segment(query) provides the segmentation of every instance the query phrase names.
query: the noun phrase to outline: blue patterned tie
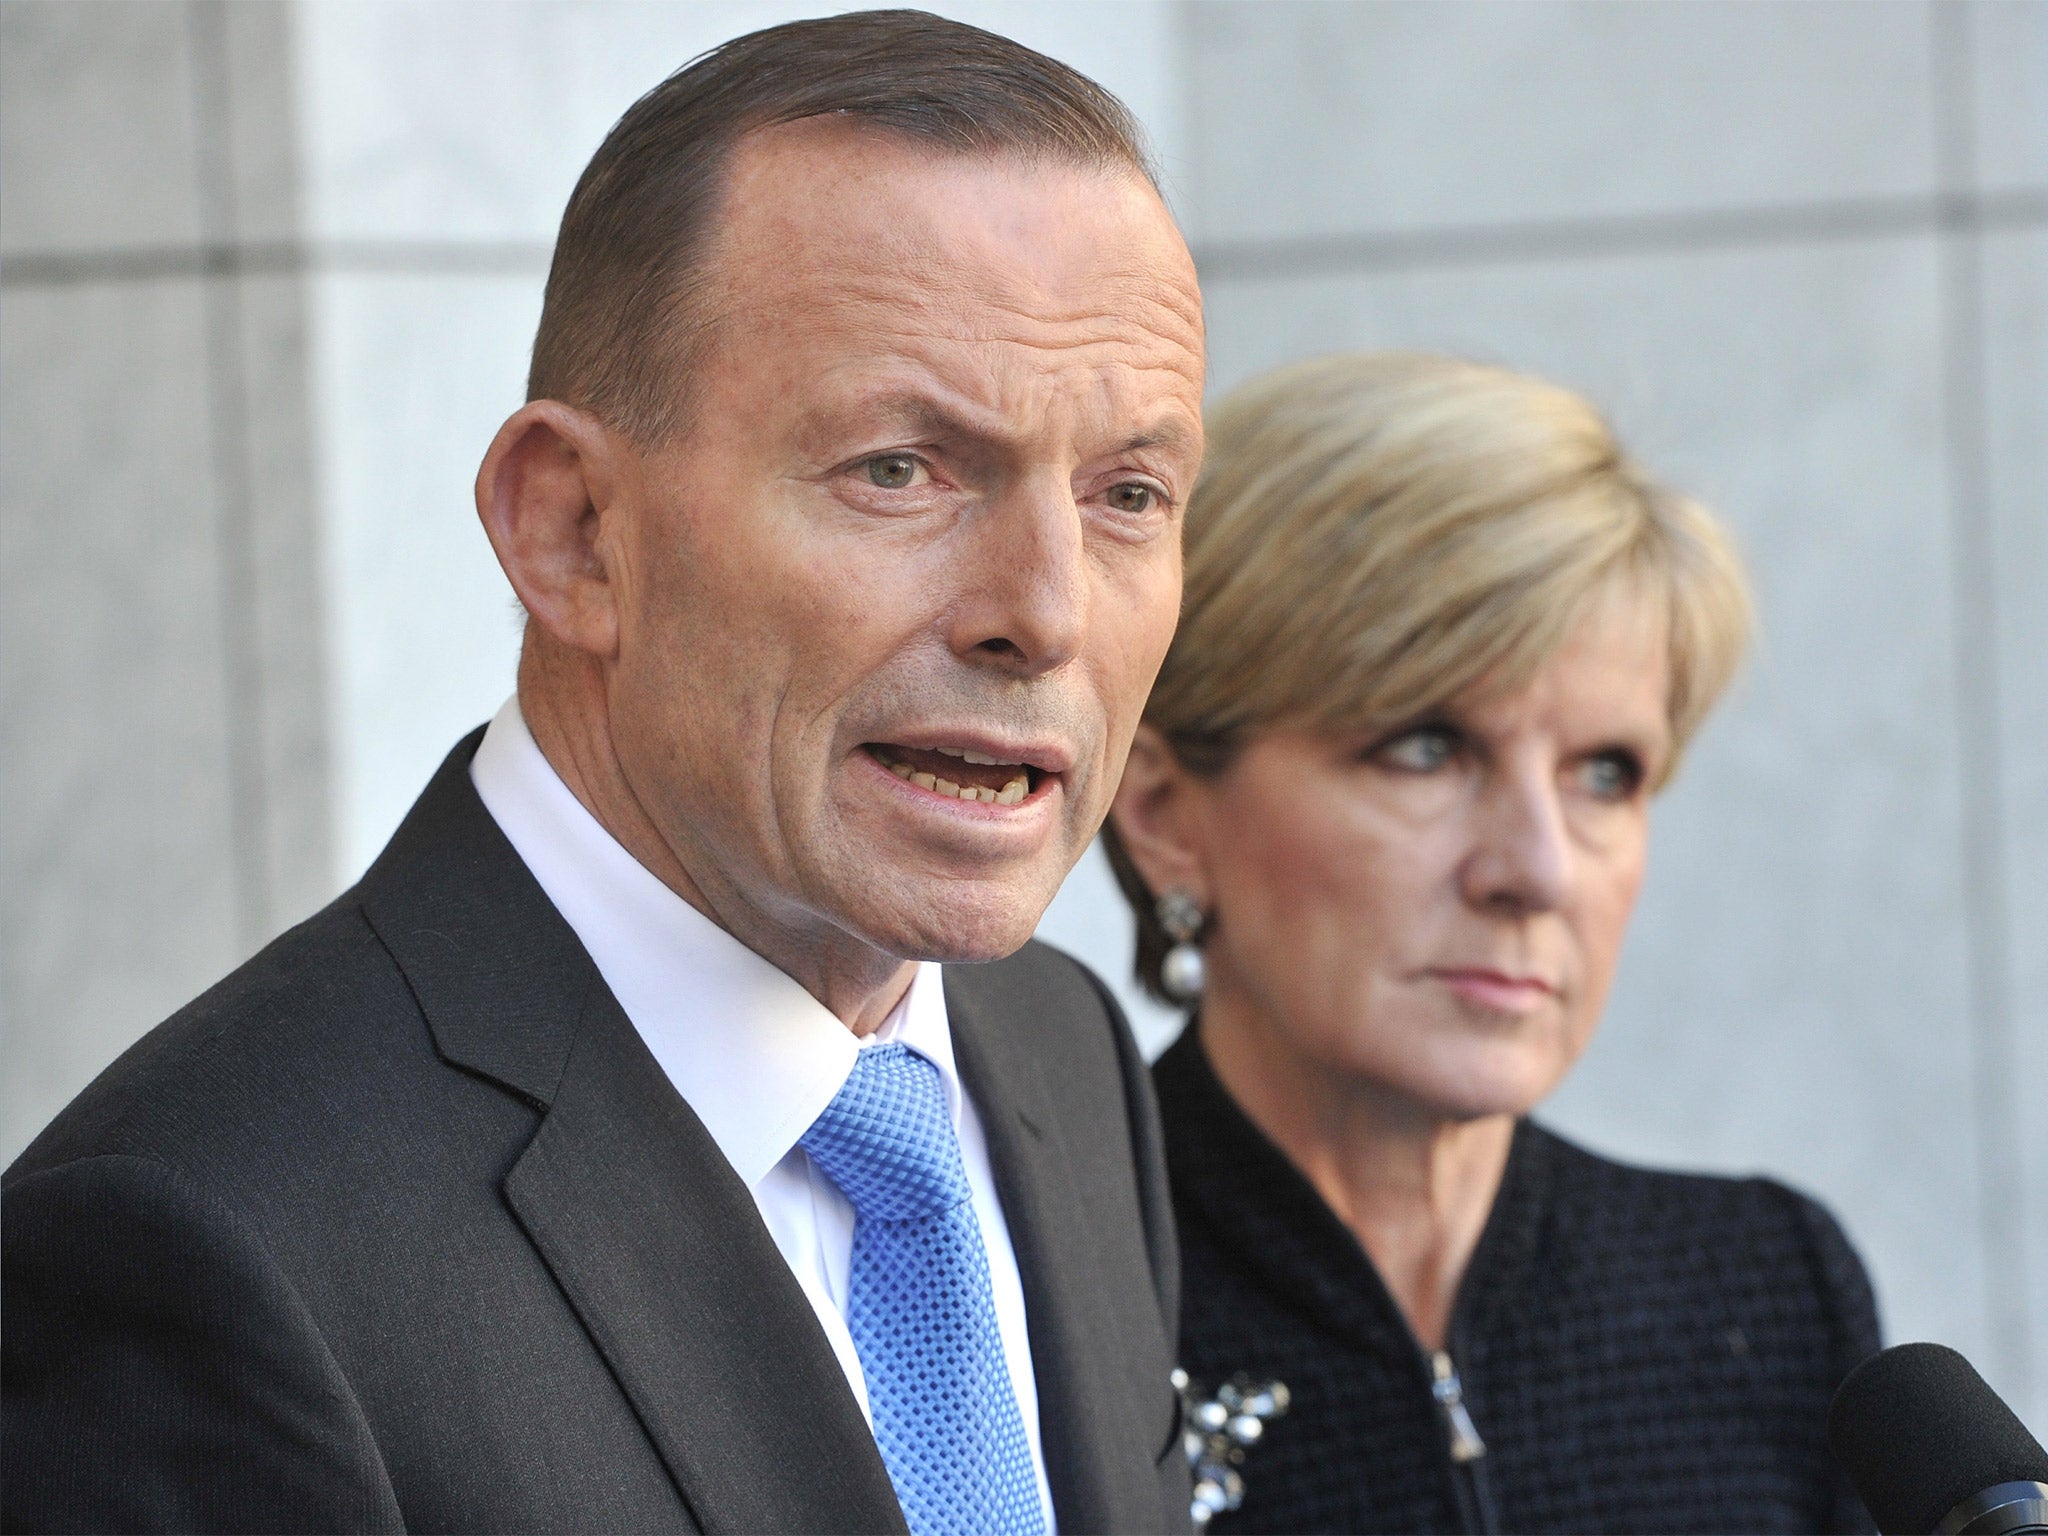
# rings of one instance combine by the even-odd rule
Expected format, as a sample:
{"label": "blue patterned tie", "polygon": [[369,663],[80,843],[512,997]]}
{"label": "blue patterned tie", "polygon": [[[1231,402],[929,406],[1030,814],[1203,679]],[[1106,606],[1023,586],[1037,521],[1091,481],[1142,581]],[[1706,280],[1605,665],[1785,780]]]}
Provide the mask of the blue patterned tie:
{"label": "blue patterned tie", "polygon": [[986,1257],[940,1075],[933,1063],[899,1043],[861,1049],[846,1084],[801,1140],[808,1154],[849,1200],[856,1214],[846,1320],[864,1372],[875,1436],[910,1529],[919,1536],[1034,1536],[1044,1530],[1036,1477],[998,1332]]}

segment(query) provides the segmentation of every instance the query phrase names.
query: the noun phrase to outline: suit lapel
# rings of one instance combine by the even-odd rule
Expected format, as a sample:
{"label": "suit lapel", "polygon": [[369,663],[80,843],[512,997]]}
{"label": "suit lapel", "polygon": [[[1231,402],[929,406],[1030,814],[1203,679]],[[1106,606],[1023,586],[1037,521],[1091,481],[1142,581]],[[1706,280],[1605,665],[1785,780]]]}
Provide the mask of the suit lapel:
{"label": "suit lapel", "polygon": [[1133,1398],[1129,1360],[1134,1343],[1123,1326],[1132,1288],[1149,1300],[1149,1277],[1140,1270],[1121,1287],[1103,1269],[1104,1244],[1136,1244],[1136,1235],[1095,1233],[1079,1186],[1091,1173],[1077,1168],[1033,1044],[1046,1034],[1034,1026],[1028,996],[1016,989],[966,988],[948,968],[948,1010],[959,1071],[982,1119],[993,1171],[1023,1283],[1047,1474],[1060,1527],[1066,1532],[1154,1529],[1160,1517],[1155,1489],[1132,1481],[1130,1467],[1150,1468],[1160,1447],[1150,1443],[1150,1427],[1164,1422],[1166,1360],[1158,1362],[1159,1403]]}
{"label": "suit lapel", "polygon": [[749,1192],[652,1057],[576,939],[481,805],[467,774],[480,732],[454,751],[361,886],[363,911],[411,985],[445,1061],[502,1085],[543,1111],[538,1130],[502,1185],[505,1198],[633,1405],[698,1524],[706,1531],[903,1531],[903,1518],[868,1427],[807,1301],[766,1231]]}
{"label": "suit lapel", "polygon": [[505,1181],[506,1197],[636,1408],[705,1531],[902,1531],[902,1516],[872,1437],[808,1303],[761,1222],[751,1196],[691,1111],[674,1092],[607,989],[594,990],[554,1099],[538,1134]]}

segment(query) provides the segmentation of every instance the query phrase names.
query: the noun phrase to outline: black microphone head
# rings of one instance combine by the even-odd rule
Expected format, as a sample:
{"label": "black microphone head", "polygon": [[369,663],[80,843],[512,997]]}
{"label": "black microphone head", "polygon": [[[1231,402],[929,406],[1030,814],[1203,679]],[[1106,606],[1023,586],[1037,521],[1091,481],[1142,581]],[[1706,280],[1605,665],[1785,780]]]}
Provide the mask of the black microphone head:
{"label": "black microphone head", "polygon": [[1830,1408],[1828,1430],[1832,1451],[1886,1536],[1928,1536],[1958,1504],[1997,1484],[2028,1481],[2048,1483],[2048,1453],[1960,1353],[1935,1343],[1909,1343],[1886,1350],[1861,1363],[1845,1377]]}

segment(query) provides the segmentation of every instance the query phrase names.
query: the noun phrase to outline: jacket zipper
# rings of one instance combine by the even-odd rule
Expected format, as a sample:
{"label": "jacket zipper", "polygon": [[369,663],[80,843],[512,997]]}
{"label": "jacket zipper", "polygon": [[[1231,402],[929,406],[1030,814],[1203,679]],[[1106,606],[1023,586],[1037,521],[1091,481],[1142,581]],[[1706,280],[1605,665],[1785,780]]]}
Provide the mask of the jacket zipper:
{"label": "jacket zipper", "polygon": [[1465,1529],[1477,1536],[1493,1536],[1500,1530],[1485,1467],[1486,1446],[1463,1399],[1463,1389],[1454,1361],[1447,1350],[1439,1349],[1430,1354],[1431,1391],[1444,1421],[1451,1464],[1451,1476]]}

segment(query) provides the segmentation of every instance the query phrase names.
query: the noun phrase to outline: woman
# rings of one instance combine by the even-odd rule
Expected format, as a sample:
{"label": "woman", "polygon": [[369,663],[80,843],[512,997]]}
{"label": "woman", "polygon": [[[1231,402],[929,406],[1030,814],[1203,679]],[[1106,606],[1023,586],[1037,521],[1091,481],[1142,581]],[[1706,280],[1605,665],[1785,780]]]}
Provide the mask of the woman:
{"label": "woman", "polygon": [[1243,1505],[1215,1528],[1272,1531],[1787,1531],[1863,1529],[1867,1518],[1829,1459],[1824,1418],[1835,1385],[1878,1341],[1873,1298],[1859,1261],[1826,1211],[1778,1183],[1642,1171],[1580,1149],[1526,1118],[1579,1058],[1597,1024],[1644,867],[1648,806],[1738,663],[1749,610],[1738,562],[1710,516],[1635,469],[1591,407],[1562,389],[1503,371],[1423,355],[1319,359],[1254,381],[1213,415],[1209,462],[1188,511],[1186,608],[1113,812],[1110,853],[1140,920],[1140,978],[1198,1007],[1192,1024],[1155,1067],[1184,1254],[1183,1364],[1199,1388],[1242,1376],[1285,1382],[1293,1403],[1242,1461]]}

